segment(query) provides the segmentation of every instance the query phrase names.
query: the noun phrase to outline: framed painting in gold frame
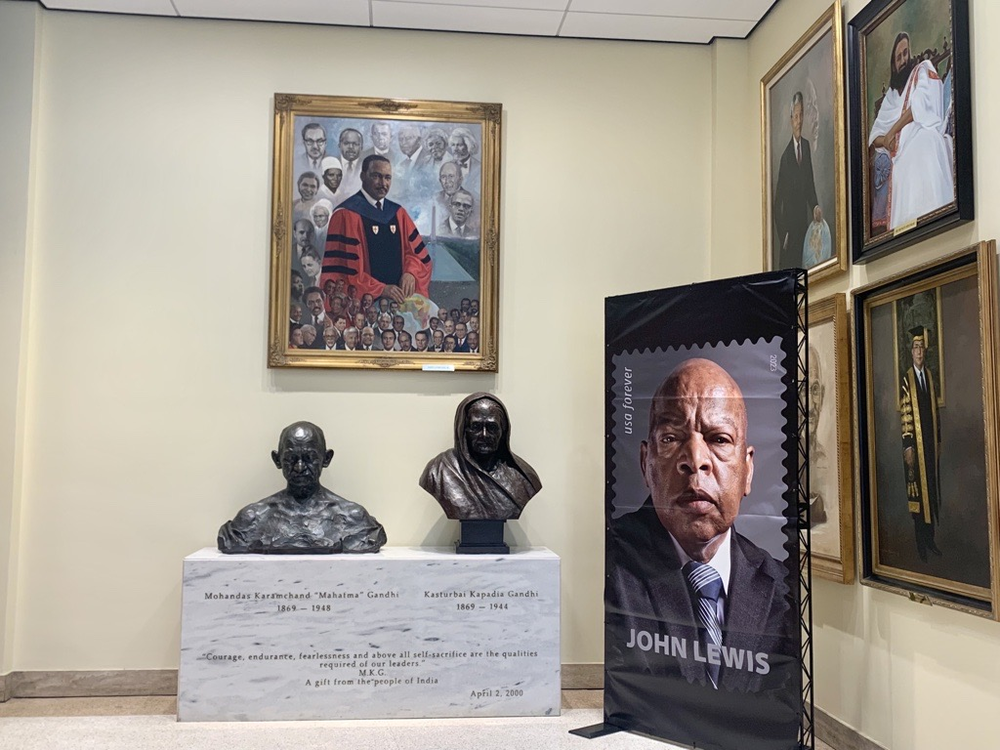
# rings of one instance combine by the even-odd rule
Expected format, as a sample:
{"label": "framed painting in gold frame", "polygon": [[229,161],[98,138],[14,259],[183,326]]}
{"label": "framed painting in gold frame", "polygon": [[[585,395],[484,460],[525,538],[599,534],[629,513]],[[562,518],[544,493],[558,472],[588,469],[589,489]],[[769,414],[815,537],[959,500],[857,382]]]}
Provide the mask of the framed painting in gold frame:
{"label": "framed painting in gold frame", "polygon": [[[862,583],[917,599],[996,619],[1000,584],[998,574],[998,468],[996,343],[996,244],[990,240],[854,291],[859,501]],[[904,336],[910,346],[910,361],[899,369],[897,341]],[[939,403],[940,382],[947,382],[947,397]],[[941,362],[941,373],[935,373],[930,363]],[[920,306],[918,296],[934,292]]]}
{"label": "framed painting in gold frame", "polygon": [[809,351],[808,370],[811,561],[813,574],[841,583],[853,583],[855,578],[855,539],[851,434],[852,426],[852,406],[850,352],[850,331],[845,293],[839,293],[809,304],[808,317]]}
{"label": "framed painting in gold frame", "polygon": [[501,104],[275,94],[268,366],[274,367],[311,367],[496,371],[498,366],[498,291]]}
{"label": "framed painting in gold frame", "polygon": [[762,192],[764,197],[763,224],[764,270],[806,268],[811,282],[845,273],[848,267],[844,121],[843,28],[841,2],[837,0],[773,66],[761,81]]}

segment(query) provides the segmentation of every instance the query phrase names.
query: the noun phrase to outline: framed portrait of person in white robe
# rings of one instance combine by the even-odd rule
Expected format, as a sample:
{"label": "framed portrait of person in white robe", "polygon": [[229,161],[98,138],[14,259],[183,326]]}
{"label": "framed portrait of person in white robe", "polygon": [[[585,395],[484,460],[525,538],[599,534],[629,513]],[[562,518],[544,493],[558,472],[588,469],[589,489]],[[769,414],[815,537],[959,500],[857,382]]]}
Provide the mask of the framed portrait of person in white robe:
{"label": "framed portrait of person in white robe", "polygon": [[848,23],[853,252],[854,263],[867,262],[973,219],[974,205],[968,0],[873,0]]}
{"label": "framed portrait of person in white robe", "polygon": [[818,18],[761,80],[763,229],[765,271],[804,267],[813,282],[845,273],[848,267],[846,169],[844,124],[844,87],[842,29],[842,6],[838,0]]}

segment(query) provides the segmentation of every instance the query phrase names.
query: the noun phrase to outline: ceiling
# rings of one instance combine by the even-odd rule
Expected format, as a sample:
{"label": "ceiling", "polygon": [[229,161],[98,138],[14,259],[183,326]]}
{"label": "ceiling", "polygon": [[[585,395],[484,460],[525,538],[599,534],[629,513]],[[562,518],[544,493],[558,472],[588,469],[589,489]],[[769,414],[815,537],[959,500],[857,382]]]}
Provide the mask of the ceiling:
{"label": "ceiling", "polygon": [[104,12],[177,17],[252,20],[334,25],[508,34],[536,36],[670,42],[707,43],[716,37],[745,38],[777,0],[38,0],[48,9]]}

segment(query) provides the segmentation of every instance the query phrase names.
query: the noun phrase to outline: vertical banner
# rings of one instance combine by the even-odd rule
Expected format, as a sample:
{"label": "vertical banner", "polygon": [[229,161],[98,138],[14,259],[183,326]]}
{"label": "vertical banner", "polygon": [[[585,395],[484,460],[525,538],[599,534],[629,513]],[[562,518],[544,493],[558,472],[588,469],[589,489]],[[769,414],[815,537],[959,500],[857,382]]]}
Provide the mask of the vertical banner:
{"label": "vertical banner", "polygon": [[799,532],[805,474],[803,383],[804,373],[804,272],[791,270],[606,299],[606,452],[605,725],[640,732],[694,747],[724,750],[789,750],[811,745],[811,721],[804,713],[803,686],[803,621],[808,628],[808,597],[800,586],[800,566],[808,554]]}

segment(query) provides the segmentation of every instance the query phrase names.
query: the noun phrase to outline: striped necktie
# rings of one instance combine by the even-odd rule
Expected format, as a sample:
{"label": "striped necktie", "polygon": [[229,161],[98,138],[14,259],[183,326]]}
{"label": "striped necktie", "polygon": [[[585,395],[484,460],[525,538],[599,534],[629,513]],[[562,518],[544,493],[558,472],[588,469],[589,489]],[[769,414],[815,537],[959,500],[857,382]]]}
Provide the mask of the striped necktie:
{"label": "striped necktie", "polygon": [[[711,644],[722,646],[722,630],[718,615],[718,603],[722,590],[722,579],[716,570],[710,565],[694,561],[690,561],[683,566],[682,570],[694,596],[699,627],[699,635],[704,646]],[[713,687],[717,688],[720,668],[718,664],[706,663],[706,668]]]}

